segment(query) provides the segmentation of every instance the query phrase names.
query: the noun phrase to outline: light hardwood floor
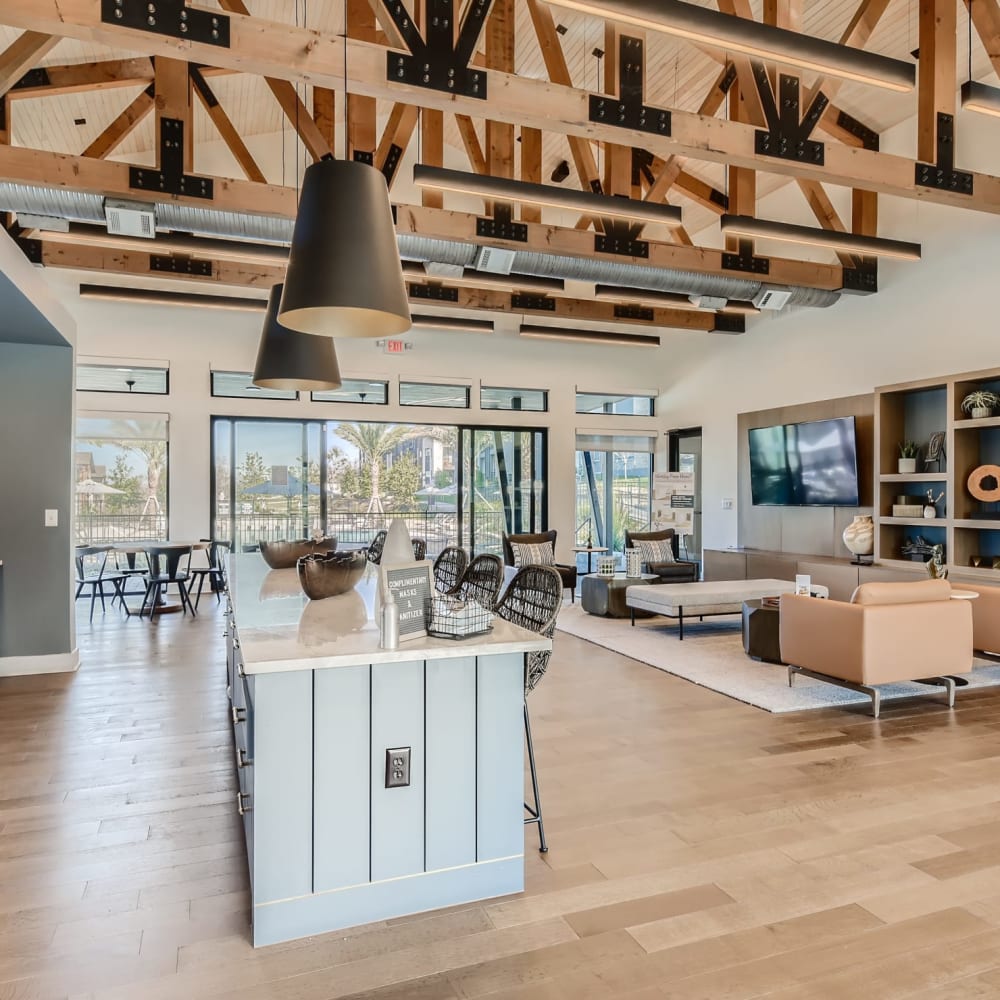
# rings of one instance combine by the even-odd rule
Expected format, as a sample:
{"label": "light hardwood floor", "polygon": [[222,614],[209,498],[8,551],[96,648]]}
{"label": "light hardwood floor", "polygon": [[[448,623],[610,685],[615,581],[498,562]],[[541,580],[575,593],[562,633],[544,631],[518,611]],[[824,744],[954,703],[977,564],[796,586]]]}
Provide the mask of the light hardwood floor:
{"label": "light hardwood floor", "polygon": [[527,828],[527,894],[253,951],[248,942],[246,861],[234,801],[233,755],[226,708],[221,615],[210,597],[196,622],[174,614],[156,624],[81,614],[78,635],[84,662],[79,674],[0,680],[0,1000],[82,996],[107,1000],[323,1000],[357,995],[392,1000],[627,998],[631,1000],[777,1000],[1000,997],[1000,691],[960,692],[954,713],[932,699],[887,704],[878,723],[858,709],[771,716],[576,639],[559,634],[549,675],[530,699],[551,852],[543,860]]}

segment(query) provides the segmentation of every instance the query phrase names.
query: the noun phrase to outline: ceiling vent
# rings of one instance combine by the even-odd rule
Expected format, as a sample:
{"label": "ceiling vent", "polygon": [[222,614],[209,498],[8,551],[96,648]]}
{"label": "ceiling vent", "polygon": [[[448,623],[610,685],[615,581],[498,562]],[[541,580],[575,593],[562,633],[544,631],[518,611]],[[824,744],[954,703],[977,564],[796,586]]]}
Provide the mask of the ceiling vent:
{"label": "ceiling vent", "polygon": [[728,298],[723,296],[716,296],[704,294],[693,294],[689,296],[689,300],[696,308],[706,310],[720,310],[725,308],[728,303]]}
{"label": "ceiling vent", "polygon": [[155,239],[156,222],[155,207],[148,203],[132,202],[123,200],[105,199],[104,208],[108,234]]}
{"label": "ceiling vent", "polygon": [[49,232],[56,232],[69,233],[69,221],[65,219],[28,213],[18,212],[17,217],[18,224],[25,230],[37,229]]}
{"label": "ceiling vent", "polygon": [[509,275],[515,262],[516,252],[507,249],[482,246],[478,250],[474,264],[475,269],[491,273]]}
{"label": "ceiling vent", "polygon": [[763,311],[780,311],[788,302],[792,295],[792,290],[774,287],[763,287],[752,299],[754,306]]}

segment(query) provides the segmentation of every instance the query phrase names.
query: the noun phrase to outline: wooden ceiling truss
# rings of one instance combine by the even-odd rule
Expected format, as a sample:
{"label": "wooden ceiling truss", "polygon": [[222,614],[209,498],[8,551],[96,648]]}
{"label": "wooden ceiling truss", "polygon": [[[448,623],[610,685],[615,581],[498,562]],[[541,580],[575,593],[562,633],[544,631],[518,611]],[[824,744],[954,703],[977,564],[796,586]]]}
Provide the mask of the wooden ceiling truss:
{"label": "wooden ceiling truss", "polygon": [[[822,229],[876,236],[879,193],[1000,214],[1000,177],[960,169],[954,162],[957,3],[919,0],[920,59],[916,99],[917,145],[915,158],[881,152],[876,131],[834,103],[843,79],[821,77],[805,87],[798,77],[752,57],[703,49],[720,67],[696,111],[658,105],[646,95],[644,32],[605,22],[602,91],[594,94],[574,84],[551,9],[541,0],[409,0],[347,0],[348,38],[253,18],[243,0],[218,0],[223,13],[199,10],[179,0],[163,2],[156,17],[142,17],[140,0],[5,0],[0,19],[24,31],[0,56],[0,177],[12,181],[143,200],[170,200],[229,212],[294,217],[295,191],[270,183],[211,86],[215,76],[244,72],[262,77],[311,159],[345,155],[381,169],[391,187],[418,127],[420,163],[444,164],[446,127],[453,121],[472,171],[536,183],[543,182],[544,144],[565,141],[579,188],[613,198],[690,201],[717,214],[757,215],[758,173],[793,179]],[[482,215],[448,210],[444,192],[422,189],[419,205],[396,204],[397,231],[438,239],[659,267],[825,290],[876,291],[876,260],[842,252],[830,265],[762,254],[750,239],[730,237],[724,249],[695,246],[684,226],[652,240],[641,225],[583,216],[572,226],[544,222],[541,206],[485,202]],[[431,282],[410,282],[418,305],[435,288],[439,307],[537,314],[554,318],[709,330],[739,325],[732,316],[664,308],[637,309],[562,295],[531,296]],[[20,100],[126,87],[142,89],[81,153],[27,149],[11,144],[10,119]],[[63,242],[43,236],[25,249],[45,265],[163,276],[152,262],[158,253]],[[195,171],[193,99],[203,107],[245,178],[205,177]],[[185,280],[264,288],[281,277],[280,267],[218,261],[205,254],[210,267],[195,267]],[[76,65],[37,66],[64,36],[145,54]],[[548,80],[515,76],[515,3],[524,2]],[[156,162],[152,167],[106,159],[151,113],[155,116]],[[1000,0],[964,0],[995,67],[1000,73]],[[891,0],[862,0],[838,42],[845,47],[865,47]],[[802,0],[764,0],[764,23],[801,31]],[[696,173],[698,161],[725,165],[727,191],[721,191]],[[334,92],[344,90],[345,59],[349,70],[343,142],[338,143]],[[722,14],[752,19],[749,0],[715,0]],[[850,188],[850,219],[840,217],[826,186]],[[379,102],[387,102],[388,119],[378,133]],[[305,87],[312,87],[312,110],[304,104]]]}

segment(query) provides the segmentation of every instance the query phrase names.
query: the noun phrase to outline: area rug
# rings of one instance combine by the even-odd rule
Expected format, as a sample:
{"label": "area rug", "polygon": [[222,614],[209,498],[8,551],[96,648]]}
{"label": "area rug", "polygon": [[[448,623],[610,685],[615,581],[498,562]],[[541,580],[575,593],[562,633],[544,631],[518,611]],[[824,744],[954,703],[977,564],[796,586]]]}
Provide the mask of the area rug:
{"label": "area rug", "polygon": [[[608,619],[589,615],[578,605],[563,605],[557,621],[557,629],[735,699],[773,713],[782,713],[871,702],[867,696],[799,675],[793,688],[788,686],[786,667],[751,660],[743,651],[739,616],[716,618],[702,624],[685,622],[685,638],[682,642],[677,639],[677,624],[661,618],[638,620],[633,628],[627,619]],[[969,689],[1000,685],[1000,665],[977,659],[975,672],[967,676],[968,686],[959,688],[956,695],[957,702]],[[945,689],[912,683],[899,683],[881,687],[882,701],[918,696]]]}

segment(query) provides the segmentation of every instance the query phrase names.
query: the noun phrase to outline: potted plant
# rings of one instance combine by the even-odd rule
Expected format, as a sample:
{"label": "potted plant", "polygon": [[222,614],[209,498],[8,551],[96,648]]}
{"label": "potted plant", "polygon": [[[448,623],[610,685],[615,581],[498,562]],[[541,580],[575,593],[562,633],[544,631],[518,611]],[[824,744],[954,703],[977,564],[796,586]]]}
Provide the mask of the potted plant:
{"label": "potted plant", "polygon": [[916,463],[918,452],[918,446],[916,442],[912,441],[903,441],[898,444],[899,451],[898,470],[899,474],[914,474],[916,470]]}
{"label": "potted plant", "polygon": [[962,410],[967,413],[974,419],[985,418],[991,416],[993,410],[1000,402],[1000,396],[990,390],[975,390],[964,397],[961,406]]}

